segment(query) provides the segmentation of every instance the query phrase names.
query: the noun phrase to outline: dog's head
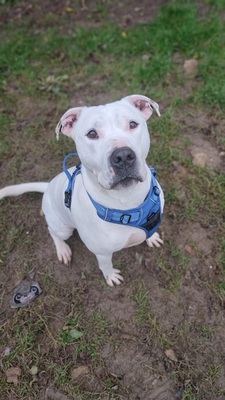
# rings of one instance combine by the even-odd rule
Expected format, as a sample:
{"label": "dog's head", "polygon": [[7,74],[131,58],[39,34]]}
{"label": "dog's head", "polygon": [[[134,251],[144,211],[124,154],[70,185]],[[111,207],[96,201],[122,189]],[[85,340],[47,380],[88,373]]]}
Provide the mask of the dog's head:
{"label": "dog's head", "polygon": [[134,185],[138,182],[144,181],[146,177],[146,159],[150,146],[150,138],[146,122],[151,116],[154,108],[157,113],[160,116],[158,104],[145,96],[137,95],[131,95],[113,103],[98,106],[71,108],[62,116],[56,128],[57,138],[60,132],[71,137],[75,141],[78,154],[83,165],[86,169],[96,176],[98,183],[106,189],[117,189]]}

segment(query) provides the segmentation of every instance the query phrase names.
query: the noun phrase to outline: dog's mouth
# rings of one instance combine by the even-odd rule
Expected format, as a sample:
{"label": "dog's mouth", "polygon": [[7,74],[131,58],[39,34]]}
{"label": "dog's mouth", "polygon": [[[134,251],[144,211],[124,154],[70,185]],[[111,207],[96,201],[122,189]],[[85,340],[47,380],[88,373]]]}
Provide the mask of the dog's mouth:
{"label": "dog's mouth", "polygon": [[138,182],[143,182],[143,179],[139,176],[126,176],[122,178],[120,177],[119,177],[116,179],[114,181],[111,186],[111,189],[116,189],[118,190],[122,188],[126,188],[131,186],[135,186]]}

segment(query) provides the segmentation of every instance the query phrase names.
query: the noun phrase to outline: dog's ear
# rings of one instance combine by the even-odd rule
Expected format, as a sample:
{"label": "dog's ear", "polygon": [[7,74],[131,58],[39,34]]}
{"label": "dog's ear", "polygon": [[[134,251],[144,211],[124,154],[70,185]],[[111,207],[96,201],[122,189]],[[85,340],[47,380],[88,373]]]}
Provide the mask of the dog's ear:
{"label": "dog's ear", "polygon": [[151,116],[154,108],[158,116],[160,116],[159,107],[159,105],[155,102],[149,98],[145,96],[141,95],[132,95],[124,98],[121,100],[126,100],[136,107],[137,108],[142,112],[145,119],[148,120]]}
{"label": "dog's ear", "polygon": [[59,139],[59,134],[62,133],[68,136],[71,136],[74,125],[78,119],[81,113],[82,109],[82,107],[78,107],[76,108],[72,108],[66,111],[61,118],[57,125],[55,130],[57,139]]}

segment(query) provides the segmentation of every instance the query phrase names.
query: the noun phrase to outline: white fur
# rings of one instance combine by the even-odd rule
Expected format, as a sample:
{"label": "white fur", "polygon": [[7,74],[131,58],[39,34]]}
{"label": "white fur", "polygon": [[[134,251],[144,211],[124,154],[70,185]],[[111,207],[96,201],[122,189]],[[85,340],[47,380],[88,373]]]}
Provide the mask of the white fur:
{"label": "white fur", "polygon": [[[110,223],[102,220],[98,217],[96,211],[89,198],[87,192],[99,203],[106,207],[125,210],[137,207],[143,202],[150,188],[151,180],[151,174],[145,161],[150,147],[150,140],[146,122],[151,115],[154,107],[159,116],[159,109],[156,103],[144,96],[133,95],[116,102],[101,106],[72,108],[63,115],[56,129],[57,136],[61,132],[73,138],[76,143],[77,150],[82,164],[82,174],[77,176],[72,197],[71,210],[64,206],[64,192],[68,184],[68,180],[65,173],[58,174],[50,183],[30,183],[6,187],[0,190],[0,198],[19,195],[29,191],[38,191],[44,193],[42,204],[42,208],[45,215],[49,230],[56,247],[58,259],[66,264],[70,262],[72,254],[70,248],[65,242],[72,234],[74,229],[77,229],[82,240],[90,251],[96,255],[99,265],[108,285],[112,286],[120,284],[123,280],[121,272],[113,268],[112,261],[112,256],[114,252],[143,242],[146,238],[145,232],[137,228]],[[135,181],[127,188],[119,184],[113,189],[112,185],[115,178],[115,172],[110,163],[110,156],[114,150],[122,147],[127,147],[135,153],[138,173],[142,181]],[[158,247],[163,243],[159,236],[156,232],[151,238],[147,239],[148,247]],[[98,139],[90,139],[87,135],[91,129],[95,129],[98,134]],[[135,121],[139,125],[134,129],[130,129],[129,121]],[[162,189],[160,196],[162,208],[164,204],[164,199]],[[74,168],[69,171],[73,172]]]}

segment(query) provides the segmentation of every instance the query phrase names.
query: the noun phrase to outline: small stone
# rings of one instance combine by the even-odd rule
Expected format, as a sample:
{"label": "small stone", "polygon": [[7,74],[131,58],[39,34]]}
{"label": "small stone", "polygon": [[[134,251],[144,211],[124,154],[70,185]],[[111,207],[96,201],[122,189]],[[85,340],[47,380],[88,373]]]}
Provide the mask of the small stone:
{"label": "small stone", "polygon": [[188,59],[190,60],[185,60],[183,67],[185,72],[186,76],[193,78],[197,76],[198,72],[198,61],[195,59]]}
{"label": "small stone", "polygon": [[3,357],[4,355],[6,357],[7,355],[8,357],[11,352],[11,348],[10,347],[6,347],[3,353]]}
{"label": "small stone", "polygon": [[142,57],[143,62],[144,61],[148,61],[150,59],[150,55],[146,54],[145,53]]}
{"label": "small stone", "polygon": [[169,349],[165,351],[165,353],[166,357],[172,361],[177,362],[178,362],[178,360],[176,356],[174,351],[171,349]]}
{"label": "small stone", "polygon": [[207,154],[202,152],[200,153],[198,153],[194,154],[193,159],[193,164],[197,166],[204,167],[206,166],[207,160]]}
{"label": "small stone", "polygon": [[135,260],[139,266],[140,264],[141,266],[143,259],[143,255],[138,253],[137,251],[135,254]]}
{"label": "small stone", "polygon": [[6,370],[7,383],[12,383],[16,385],[17,385],[19,381],[18,379],[21,375],[21,368],[17,367],[12,367]]}

